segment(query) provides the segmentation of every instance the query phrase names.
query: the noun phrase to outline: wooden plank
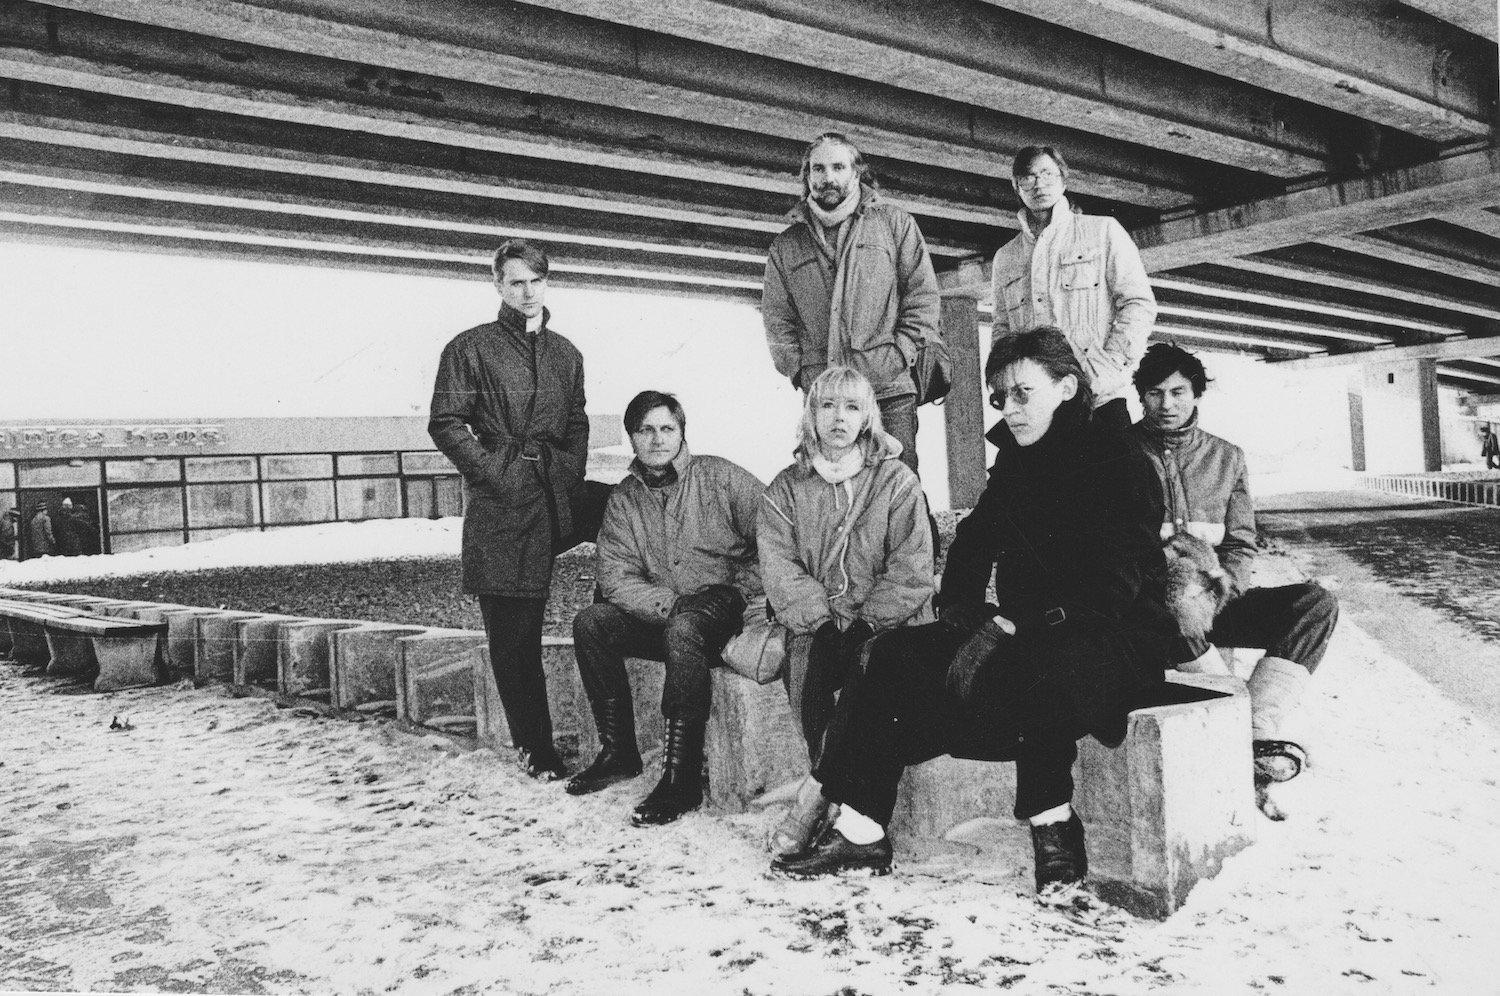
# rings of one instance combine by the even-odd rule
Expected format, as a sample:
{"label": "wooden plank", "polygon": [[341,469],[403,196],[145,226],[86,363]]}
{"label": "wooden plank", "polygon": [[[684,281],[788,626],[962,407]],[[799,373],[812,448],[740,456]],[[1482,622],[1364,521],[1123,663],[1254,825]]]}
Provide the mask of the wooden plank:
{"label": "wooden plank", "polygon": [[[636,0],[523,0],[596,19],[716,45],[731,43],[735,48],[1034,119],[1050,121],[1125,141],[1287,177],[1321,171],[1332,154],[1310,108],[1277,104],[1263,92],[1192,68],[1107,46],[1049,24],[978,6],[868,3],[861,0],[825,0],[813,6],[794,0],[760,0],[753,5],[707,0],[674,0],[669,4],[640,3]],[[1275,119],[1287,125],[1279,135],[1265,124]]]}
{"label": "wooden plank", "polygon": [[1385,238],[1364,234],[1346,236],[1324,237],[1318,240],[1322,244],[1345,251],[1357,253],[1400,265],[1437,272],[1482,284],[1490,289],[1491,296],[1500,301],[1495,292],[1496,285],[1500,285],[1500,270],[1480,265],[1426,249],[1400,244]]}
{"label": "wooden plank", "polygon": [[[1493,63],[1479,45],[1469,44],[1455,32],[1442,32],[1385,4],[1351,4],[1343,0],[1298,0],[1294,3],[1268,3],[1263,0],[1216,0],[1211,4],[1188,5],[1170,0],[984,0],[990,4],[1167,59],[1373,121],[1438,142],[1450,142],[1489,134]],[[1489,5],[1489,37],[1494,40],[1495,9]]]}
{"label": "wooden plank", "polygon": [[1481,208],[1474,208],[1466,210],[1451,212],[1436,216],[1440,220],[1495,239],[1500,239],[1500,214]]}
{"label": "wooden plank", "polygon": [[1327,368],[1357,365],[1369,362],[1388,362],[1423,359],[1453,360],[1471,357],[1500,357],[1500,335],[1488,338],[1459,338],[1442,342],[1419,344],[1372,350],[1356,350],[1344,353],[1315,355],[1281,362],[1308,368]]}
{"label": "wooden plank", "polygon": [[1332,287],[1432,308],[1500,321],[1500,307],[1432,290],[1394,283],[1359,274],[1344,274],[1324,268],[1262,256],[1227,257],[1214,262],[1221,266],[1301,282],[1316,286]]}
{"label": "wooden plank", "polygon": [[1387,338],[1324,323],[1295,322],[1283,319],[1253,315],[1227,308],[1185,307],[1158,302],[1158,314],[1174,319],[1192,321],[1207,321],[1264,330],[1368,344],[1372,345],[1390,342]]}
{"label": "wooden plank", "polygon": [[1132,233],[1149,273],[1207,262],[1222,262],[1227,258],[1419,220],[1463,208],[1494,203],[1500,196],[1500,150],[1485,149],[1417,166],[1300,191],[1143,228]]}
{"label": "wooden plank", "polygon": [[1500,30],[1497,26],[1497,6],[1490,0],[1403,0],[1407,5],[1494,42],[1500,39]]}
{"label": "wooden plank", "polygon": [[1150,282],[1157,292],[1177,292],[1297,312],[1303,312],[1367,323],[1389,325],[1408,330],[1446,336],[1462,333],[1464,329],[1459,324],[1439,324],[1385,311],[1380,311],[1328,304],[1311,296],[1302,297],[1285,294],[1262,293],[1213,281],[1182,276],[1174,273],[1170,275],[1155,275]]}
{"label": "wooden plank", "polygon": [[[1073,177],[1076,189],[1124,202],[1164,208],[1196,201],[1186,170],[1179,185],[1136,180],[1131,172],[1160,172],[1164,156],[1116,140],[1112,144],[1051,124],[1021,126],[1021,118],[993,113],[978,120],[971,106],[734,51],[650,36],[616,26],[542,11],[496,6],[493,18],[478,24],[470,14],[445,11],[439,3],[423,5],[423,31],[439,25],[458,37],[482,36],[486,47],[418,36],[402,27],[399,8],[366,8],[361,17],[392,20],[391,26],[377,27],[225,0],[65,0],[55,6],[245,43],[328,57],[528,93],[536,93],[800,140],[833,128],[853,134],[868,154],[944,167],[963,161],[972,172],[995,177],[1007,177],[1009,154],[1037,141],[1080,149]],[[1319,168],[1300,163],[1285,167],[1289,175]],[[906,127],[909,121],[922,121],[921,135]],[[1099,148],[1091,158],[1083,146]]]}

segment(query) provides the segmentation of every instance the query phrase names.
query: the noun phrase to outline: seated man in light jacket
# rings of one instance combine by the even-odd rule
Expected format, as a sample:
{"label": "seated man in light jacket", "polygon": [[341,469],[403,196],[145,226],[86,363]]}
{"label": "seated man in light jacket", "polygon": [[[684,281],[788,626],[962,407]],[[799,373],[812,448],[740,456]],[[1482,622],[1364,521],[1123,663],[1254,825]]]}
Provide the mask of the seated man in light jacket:
{"label": "seated man in light jacket", "polygon": [[685,440],[685,413],[674,396],[645,390],[627,405],[623,420],[635,454],[629,473],[610,497],[597,538],[598,578],[603,600],[582,610],[574,620],[575,653],[602,744],[597,759],[567,784],[569,794],[587,794],[640,774],[643,765],[637,748],[631,694],[624,663],[627,656],[664,661],[667,670],[661,705],[667,726],[662,779],[631,816],[636,825],[668,824],[702,803],[703,746],[710,701],[709,669],[722,663],[720,655],[727,641],[741,629],[748,602],[765,612],[756,541],[756,517],[764,484],[747,471],[722,457],[691,455]]}
{"label": "seated man in light jacket", "polygon": [[1198,427],[1198,403],[1209,379],[1199,359],[1177,346],[1158,343],[1147,351],[1134,377],[1145,415],[1131,430],[1142,443],[1162,483],[1167,514],[1161,530],[1164,541],[1184,532],[1212,546],[1229,584],[1228,597],[1202,639],[1185,638],[1178,654],[1178,670],[1226,673],[1227,669],[1213,644],[1265,650],[1248,679],[1258,804],[1270,819],[1285,818],[1268,794],[1271,785],[1299,774],[1307,758],[1301,745],[1277,738],[1282,723],[1297,705],[1309,678],[1322,659],[1338,618],[1337,598],[1314,582],[1259,589],[1250,583],[1257,536],[1243,450]]}

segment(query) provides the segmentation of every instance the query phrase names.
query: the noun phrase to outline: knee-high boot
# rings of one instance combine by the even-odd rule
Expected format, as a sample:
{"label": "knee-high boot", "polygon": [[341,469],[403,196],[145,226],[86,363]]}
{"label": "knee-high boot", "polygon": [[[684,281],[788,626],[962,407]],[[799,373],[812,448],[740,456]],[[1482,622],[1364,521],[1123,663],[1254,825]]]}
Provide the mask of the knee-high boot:
{"label": "knee-high boot", "polygon": [[637,826],[658,825],[673,822],[684,814],[699,807],[703,801],[702,784],[703,752],[706,722],[673,718],[668,720],[664,753],[663,774],[654,789],[636,808],[632,816],[632,823]]}

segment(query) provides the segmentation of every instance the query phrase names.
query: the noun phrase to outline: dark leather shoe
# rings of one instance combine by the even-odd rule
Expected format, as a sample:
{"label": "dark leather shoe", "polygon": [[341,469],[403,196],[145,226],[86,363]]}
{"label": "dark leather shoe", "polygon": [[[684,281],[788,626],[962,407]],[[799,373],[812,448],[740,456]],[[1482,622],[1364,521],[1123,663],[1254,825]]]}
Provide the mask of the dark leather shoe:
{"label": "dark leather shoe", "polygon": [[628,754],[612,745],[601,750],[591,765],[568,781],[565,790],[572,795],[586,795],[640,775],[643,769],[641,757],[637,751],[631,750]]}
{"label": "dark leather shoe", "polygon": [[534,751],[527,748],[517,748],[518,761],[527,775],[534,780],[545,782],[554,782],[568,777],[567,769],[552,747],[547,746]]}
{"label": "dark leather shoe", "polygon": [[670,823],[700,806],[703,800],[703,745],[706,722],[669,719],[664,747],[663,774],[654,789],[634,810],[630,821],[636,826],[652,826]]}
{"label": "dark leather shoe", "polygon": [[1088,865],[1084,839],[1084,827],[1075,812],[1066,822],[1031,826],[1031,831],[1035,861],[1035,881],[1038,893],[1052,883],[1066,884],[1081,882],[1087,874]]}
{"label": "dark leather shoe", "polygon": [[774,859],[771,866],[773,872],[793,878],[807,879],[834,875],[867,874],[879,877],[890,873],[892,866],[892,850],[888,836],[869,844],[854,844],[829,825],[811,849],[799,855]]}

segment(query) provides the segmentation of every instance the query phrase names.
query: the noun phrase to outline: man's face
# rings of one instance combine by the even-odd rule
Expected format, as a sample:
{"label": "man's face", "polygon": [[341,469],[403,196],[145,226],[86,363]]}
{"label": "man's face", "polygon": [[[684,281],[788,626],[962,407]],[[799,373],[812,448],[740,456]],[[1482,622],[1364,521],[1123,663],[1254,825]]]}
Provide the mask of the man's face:
{"label": "man's face", "polygon": [[648,411],[638,429],[630,434],[631,443],[636,457],[645,467],[654,471],[663,469],[674,460],[680,451],[682,443],[682,431],[671,411],[666,406],[659,406]]}
{"label": "man's face", "polygon": [[1042,155],[1033,160],[1027,172],[1013,177],[1014,182],[1020,198],[1027,209],[1034,213],[1049,211],[1065,193],[1065,186],[1059,167],[1050,156]]}
{"label": "man's face", "polygon": [[858,178],[852,162],[853,153],[849,148],[836,142],[824,142],[816,147],[810,155],[808,177],[809,190],[815,202],[825,210],[832,210],[842,203],[857,186]]}
{"label": "man's face", "polygon": [[1180,372],[1175,372],[1170,376],[1141,395],[1145,419],[1149,426],[1160,431],[1170,431],[1182,428],[1190,421],[1196,409],[1198,399],[1195,395],[1190,380]]}
{"label": "man's face", "polygon": [[498,283],[500,294],[504,303],[529,318],[539,317],[543,309],[547,287],[546,278],[539,275],[523,261],[512,259],[504,262]]}

